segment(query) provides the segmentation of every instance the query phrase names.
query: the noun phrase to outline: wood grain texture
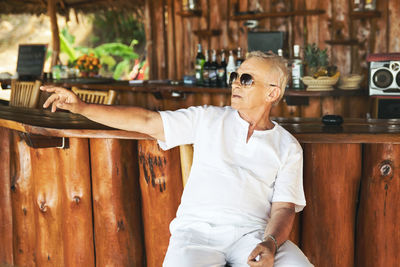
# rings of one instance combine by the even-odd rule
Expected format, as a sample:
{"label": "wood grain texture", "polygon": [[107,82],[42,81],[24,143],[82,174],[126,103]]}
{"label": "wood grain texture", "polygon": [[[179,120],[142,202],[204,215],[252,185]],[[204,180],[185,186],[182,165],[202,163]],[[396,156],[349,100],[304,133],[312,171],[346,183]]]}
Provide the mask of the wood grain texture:
{"label": "wood grain texture", "polygon": [[135,141],[120,140],[114,139],[90,139],[90,149],[92,172],[92,184],[93,206],[96,266],[144,266],[144,249],[143,245],[139,187],[138,182],[138,177],[136,147]]}
{"label": "wood grain texture", "polygon": [[142,140],[138,142],[138,151],[140,175],[140,185],[142,196],[142,208],[146,251],[147,267],[157,267],[161,266],[168,246],[170,234],[169,229],[169,224],[175,216],[180,200],[183,189],[180,162],[179,148],[175,148],[167,151],[162,151],[155,141]]}
{"label": "wood grain texture", "polygon": [[364,159],[363,168],[364,174],[361,183],[360,203],[358,211],[358,216],[356,250],[356,266],[370,267],[375,266],[398,266],[399,261],[396,255],[400,248],[400,231],[397,223],[400,219],[400,215],[396,203],[400,203],[400,167],[399,163],[400,157],[400,145],[384,144],[365,144],[363,155]]}
{"label": "wood grain texture", "polygon": [[389,38],[389,51],[387,52],[396,52],[400,51],[400,26],[399,22],[400,14],[400,2],[398,1],[388,1],[390,15],[387,26]]}
{"label": "wood grain texture", "polygon": [[358,190],[361,177],[361,153],[362,149],[360,144],[304,144],[304,184],[307,206],[303,212],[302,217],[302,248],[304,252],[315,266],[330,266],[351,267],[354,263],[355,225]]}
{"label": "wood grain texture", "polygon": [[295,220],[294,219],[292,230],[289,236],[289,240],[293,242],[295,244],[300,248],[301,248],[301,227],[302,229],[301,220],[301,213],[296,213]]}
{"label": "wood grain texture", "polygon": [[11,134],[9,129],[4,128],[0,127],[0,219],[0,264],[7,264],[12,265],[14,264],[13,247],[13,225],[12,210],[11,187],[10,159],[11,141],[10,143]]}
{"label": "wood grain texture", "polygon": [[321,114],[321,99],[316,97],[309,97],[309,104],[301,107],[301,117],[306,118],[315,117],[318,115],[316,114]]}
{"label": "wood grain texture", "polygon": [[184,73],[187,71],[184,67],[184,57],[186,56],[184,52],[184,48],[183,27],[184,21],[182,17],[177,14],[181,11],[182,11],[182,1],[180,0],[173,0],[174,10],[175,12],[170,15],[174,17],[174,27],[173,29],[174,33],[175,45],[176,61],[176,65],[171,69],[176,70],[176,77],[178,80],[182,80],[184,75],[189,73]]}
{"label": "wood grain texture", "polygon": [[64,263],[63,231],[62,225],[63,219],[62,212],[62,195],[60,195],[62,183],[62,173],[59,171],[61,164],[58,152],[56,148],[49,148],[47,149],[30,149],[31,164],[32,168],[33,192],[33,199],[34,207],[36,240],[35,245],[35,258],[37,266],[62,266]]}
{"label": "wood grain texture", "polygon": [[62,176],[59,192],[62,198],[62,221],[58,223],[62,224],[62,235],[64,251],[64,266],[95,266],[94,246],[93,229],[91,183],[88,139],[78,138],[69,138],[69,149],[58,150],[60,165],[58,169]]}
{"label": "wood grain texture", "polygon": [[[332,37],[331,35],[332,40],[347,40],[350,38],[349,23],[349,10],[348,0],[333,0],[332,3],[332,24],[331,22],[332,30]],[[336,45],[331,48],[331,56],[330,63],[336,65],[341,74],[347,74],[351,72],[351,68],[350,61],[351,57],[350,52],[351,47],[339,45]]]}
{"label": "wood grain texture", "polygon": [[37,234],[35,217],[37,212],[35,203],[33,201],[34,197],[33,192],[34,189],[30,149],[21,138],[20,139],[17,133],[13,131],[12,136],[12,144],[10,153],[11,161],[11,186],[12,198],[13,220],[13,238],[14,264],[17,266],[36,266],[37,261],[36,252],[36,238]]}

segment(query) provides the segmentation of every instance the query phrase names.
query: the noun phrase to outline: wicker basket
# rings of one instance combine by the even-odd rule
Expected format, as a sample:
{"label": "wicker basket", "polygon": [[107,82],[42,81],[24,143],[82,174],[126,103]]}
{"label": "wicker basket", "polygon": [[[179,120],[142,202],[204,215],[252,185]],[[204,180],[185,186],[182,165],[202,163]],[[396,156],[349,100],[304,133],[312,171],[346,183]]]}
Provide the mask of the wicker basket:
{"label": "wicker basket", "polygon": [[362,80],[363,76],[362,75],[354,74],[350,74],[343,77],[341,77],[339,84],[339,88],[343,90],[353,90],[358,89],[360,88],[360,84]]}
{"label": "wicker basket", "polygon": [[319,77],[316,79],[310,76],[306,76],[302,78],[303,83],[307,86],[307,90],[310,91],[328,91],[333,90],[333,86],[338,82],[340,76],[340,72],[337,72],[334,76],[328,77],[330,76],[323,76]]}

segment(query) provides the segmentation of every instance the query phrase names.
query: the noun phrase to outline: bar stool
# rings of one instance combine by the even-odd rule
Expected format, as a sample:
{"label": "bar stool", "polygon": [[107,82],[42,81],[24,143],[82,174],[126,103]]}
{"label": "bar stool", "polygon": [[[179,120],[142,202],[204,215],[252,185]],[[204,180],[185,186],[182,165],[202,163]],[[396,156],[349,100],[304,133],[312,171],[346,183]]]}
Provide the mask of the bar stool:
{"label": "bar stool", "polygon": [[80,89],[74,86],[71,89],[81,100],[87,103],[100,104],[111,105],[115,103],[117,93],[113,90],[104,91],[98,90],[90,90]]}
{"label": "bar stool", "polygon": [[25,81],[11,80],[11,94],[10,99],[9,106],[19,107],[36,108],[39,102],[40,90],[41,81],[37,80],[33,82],[29,81]]}

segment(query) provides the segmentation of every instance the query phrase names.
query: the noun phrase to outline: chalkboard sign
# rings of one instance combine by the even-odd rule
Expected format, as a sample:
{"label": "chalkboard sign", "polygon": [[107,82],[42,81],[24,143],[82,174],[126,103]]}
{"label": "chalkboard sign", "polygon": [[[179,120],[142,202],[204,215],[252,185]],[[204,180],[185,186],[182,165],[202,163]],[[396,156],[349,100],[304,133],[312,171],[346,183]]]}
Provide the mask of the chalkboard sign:
{"label": "chalkboard sign", "polygon": [[20,78],[37,79],[42,75],[46,54],[47,46],[46,44],[28,44],[26,45],[19,45],[18,56],[17,68],[17,72]]}

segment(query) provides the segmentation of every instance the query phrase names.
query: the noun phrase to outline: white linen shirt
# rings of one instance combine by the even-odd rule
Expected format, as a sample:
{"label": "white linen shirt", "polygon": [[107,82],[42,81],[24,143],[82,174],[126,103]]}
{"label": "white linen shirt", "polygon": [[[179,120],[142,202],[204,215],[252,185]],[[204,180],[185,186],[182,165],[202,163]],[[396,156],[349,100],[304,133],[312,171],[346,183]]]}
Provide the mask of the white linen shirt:
{"label": "white linen shirt", "polygon": [[165,142],[158,141],[161,148],[165,150],[184,144],[194,144],[193,162],[188,181],[185,187],[177,213],[177,220],[202,221],[217,225],[229,225],[245,227],[265,227],[270,217],[271,202],[294,202],[296,212],[302,211],[306,203],[303,190],[302,175],[303,158],[301,146],[291,134],[275,122],[272,130],[255,131],[247,143],[246,142],[249,124],[239,116],[239,112],[230,107],[199,106],[175,111],[160,111],[164,128]]}

